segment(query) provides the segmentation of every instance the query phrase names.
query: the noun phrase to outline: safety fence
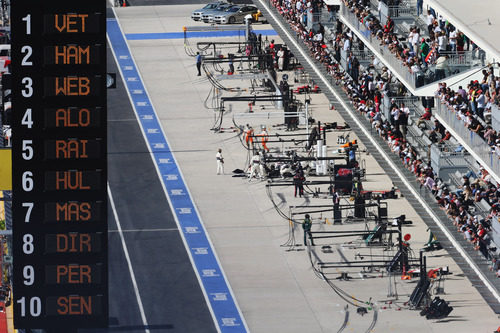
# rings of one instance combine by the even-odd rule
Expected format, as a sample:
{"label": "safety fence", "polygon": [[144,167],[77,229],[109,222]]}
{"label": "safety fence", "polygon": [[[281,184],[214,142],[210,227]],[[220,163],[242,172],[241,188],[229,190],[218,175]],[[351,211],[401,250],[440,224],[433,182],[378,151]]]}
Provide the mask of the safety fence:
{"label": "safety fence", "polygon": [[436,99],[435,115],[442,119],[446,126],[450,127],[456,134],[468,147],[467,149],[474,152],[480,159],[478,162],[489,167],[495,174],[496,178],[500,178],[500,160],[498,155],[493,151],[485,140],[479,135],[468,129],[463,121],[457,118],[456,112],[448,107],[448,106],[442,103],[440,99]]}

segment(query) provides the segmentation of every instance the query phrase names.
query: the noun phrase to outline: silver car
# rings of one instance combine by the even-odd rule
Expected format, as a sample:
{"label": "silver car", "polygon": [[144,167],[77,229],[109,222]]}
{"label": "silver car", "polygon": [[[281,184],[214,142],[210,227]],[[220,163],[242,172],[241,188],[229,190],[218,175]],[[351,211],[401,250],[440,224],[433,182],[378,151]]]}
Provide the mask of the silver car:
{"label": "silver car", "polygon": [[215,10],[217,7],[227,3],[223,2],[219,1],[220,2],[215,2],[207,4],[206,6],[200,9],[196,10],[192,12],[191,17],[193,20],[198,21],[202,20],[202,17],[203,13],[204,13]]}
{"label": "silver car", "polygon": [[202,18],[203,22],[208,23],[213,23],[214,21],[214,17],[224,12],[228,9],[233,7],[236,5],[228,4],[223,4],[221,5],[220,5],[216,8],[203,13]]}
{"label": "silver car", "polygon": [[249,5],[247,6],[236,6],[229,8],[225,11],[219,15],[215,15],[214,19],[215,23],[221,24],[225,24],[244,23],[246,15],[252,15],[252,20],[254,14],[258,13],[258,7]]}

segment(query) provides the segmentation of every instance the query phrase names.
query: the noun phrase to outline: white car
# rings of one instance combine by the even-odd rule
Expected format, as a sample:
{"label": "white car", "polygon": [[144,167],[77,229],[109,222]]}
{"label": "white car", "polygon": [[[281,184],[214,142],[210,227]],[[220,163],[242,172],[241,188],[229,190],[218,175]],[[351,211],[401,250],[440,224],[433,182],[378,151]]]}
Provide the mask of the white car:
{"label": "white car", "polygon": [[250,18],[253,18],[254,15],[257,14],[258,10],[256,6],[236,6],[229,8],[219,15],[215,15],[214,19],[215,23],[221,24],[225,24],[244,23],[247,16],[250,15]]}
{"label": "white car", "polygon": [[214,21],[214,17],[219,15],[224,12],[228,9],[233,7],[236,5],[227,4],[223,4],[225,5],[221,5],[214,9],[203,13],[202,16],[202,18],[203,22],[208,23],[213,23]]}
{"label": "white car", "polygon": [[192,12],[191,17],[194,21],[198,21],[202,20],[202,17],[203,13],[204,13],[215,10],[217,7],[223,4],[226,4],[223,2],[214,2],[208,4],[202,8],[194,11]]}

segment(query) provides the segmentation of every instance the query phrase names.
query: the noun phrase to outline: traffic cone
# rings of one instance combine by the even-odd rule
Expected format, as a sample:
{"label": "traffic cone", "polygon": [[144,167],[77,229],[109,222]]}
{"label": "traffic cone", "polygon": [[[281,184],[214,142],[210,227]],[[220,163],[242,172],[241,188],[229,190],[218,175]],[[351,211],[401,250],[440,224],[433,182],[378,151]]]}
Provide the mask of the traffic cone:
{"label": "traffic cone", "polygon": [[126,2],[126,0],[123,0],[122,5],[122,7],[127,7]]}

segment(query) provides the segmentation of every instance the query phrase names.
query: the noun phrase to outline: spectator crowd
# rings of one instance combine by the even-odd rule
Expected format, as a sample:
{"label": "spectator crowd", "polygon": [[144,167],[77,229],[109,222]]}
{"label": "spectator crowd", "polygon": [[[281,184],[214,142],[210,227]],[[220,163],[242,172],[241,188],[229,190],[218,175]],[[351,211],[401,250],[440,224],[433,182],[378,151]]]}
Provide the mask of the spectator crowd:
{"label": "spectator crowd", "polygon": [[[460,70],[451,64],[465,65],[471,61],[471,56],[475,55],[479,58],[482,54],[478,46],[465,35],[431,8],[427,12],[425,19],[426,28],[416,25],[410,27],[407,35],[403,35],[401,30],[399,34],[395,28],[395,21],[389,16],[382,18],[379,1],[378,16],[370,8],[369,1],[365,0],[356,1],[350,0],[343,0],[345,7],[354,14],[358,20],[370,33],[372,38],[376,40],[385,47],[408,68],[409,72],[415,75],[416,85],[418,87],[428,83],[440,80]],[[466,56],[465,51],[472,51],[472,55]]]}

